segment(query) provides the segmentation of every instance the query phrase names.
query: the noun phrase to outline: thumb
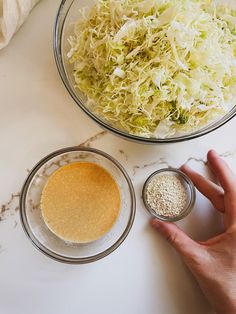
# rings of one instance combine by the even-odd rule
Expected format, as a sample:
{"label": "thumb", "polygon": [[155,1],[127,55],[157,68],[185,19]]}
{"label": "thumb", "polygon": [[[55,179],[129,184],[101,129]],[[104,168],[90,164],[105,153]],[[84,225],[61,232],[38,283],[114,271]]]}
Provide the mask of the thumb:
{"label": "thumb", "polygon": [[160,221],[156,219],[152,219],[151,221],[151,225],[161,233],[164,238],[166,238],[171,245],[184,257],[189,257],[194,255],[198,255],[198,253],[200,253],[201,248],[200,244],[194,241],[190,238],[179,228],[174,224],[173,223]]}

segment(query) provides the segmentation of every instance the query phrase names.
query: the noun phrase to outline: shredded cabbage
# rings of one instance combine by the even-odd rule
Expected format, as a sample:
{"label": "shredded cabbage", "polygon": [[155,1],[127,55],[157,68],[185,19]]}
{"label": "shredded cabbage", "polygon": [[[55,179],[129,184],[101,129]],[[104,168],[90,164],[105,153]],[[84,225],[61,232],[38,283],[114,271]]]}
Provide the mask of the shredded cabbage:
{"label": "shredded cabbage", "polygon": [[110,124],[137,136],[163,138],[173,136],[182,133],[188,133],[206,125],[226,113],[235,105],[236,97],[236,10],[216,5],[210,0],[98,0],[88,13],[83,12],[75,27],[74,34],[68,38],[71,48],[67,56],[74,69],[75,86],[87,96],[90,109]]}

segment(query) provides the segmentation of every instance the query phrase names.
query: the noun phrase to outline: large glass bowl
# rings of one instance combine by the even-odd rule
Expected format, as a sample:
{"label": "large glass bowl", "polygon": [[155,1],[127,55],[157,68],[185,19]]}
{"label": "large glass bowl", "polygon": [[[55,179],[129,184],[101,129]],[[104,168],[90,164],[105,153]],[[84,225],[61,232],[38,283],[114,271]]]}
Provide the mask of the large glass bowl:
{"label": "large glass bowl", "polygon": [[[132,183],[128,175],[122,166],[108,154],[91,148],[70,147],[55,152],[42,159],[30,172],[23,186],[20,198],[20,215],[23,228],[29,238],[37,249],[46,255],[58,261],[74,264],[79,264],[92,262],[104,257],[114,251],[126,238],[133,224],[135,213],[135,194]],[[59,168],[74,162],[90,162],[95,163],[106,169],[114,178],[119,188],[121,196],[121,209],[117,220],[109,232],[97,240],[91,242],[79,244],[65,241],[55,235],[47,226],[43,220],[40,203],[42,191],[50,175]]]}
{"label": "large glass bowl", "polygon": [[66,55],[69,50],[69,44],[67,40],[69,36],[73,33],[73,24],[78,18],[78,11],[82,8],[91,6],[94,2],[94,0],[62,0],[56,18],[54,30],[54,54],[59,73],[65,86],[72,97],[78,105],[83,111],[103,128],[109,130],[109,131],[126,139],[134,141],[149,144],[179,142],[195,138],[206,134],[218,128],[235,116],[236,112],[236,105],[224,116],[202,128],[187,134],[162,139],[156,138],[147,138],[133,135],[112,126],[89,110],[86,105],[86,97],[78,89],[74,88],[73,67],[68,61]]}

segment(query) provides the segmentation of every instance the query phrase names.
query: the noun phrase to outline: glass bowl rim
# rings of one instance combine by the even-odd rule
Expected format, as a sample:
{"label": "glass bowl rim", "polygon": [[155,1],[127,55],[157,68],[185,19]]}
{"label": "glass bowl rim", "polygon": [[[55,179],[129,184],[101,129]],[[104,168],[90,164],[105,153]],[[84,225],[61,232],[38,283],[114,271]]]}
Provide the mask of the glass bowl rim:
{"label": "glass bowl rim", "polygon": [[[211,123],[211,124],[204,127],[191,133],[183,135],[177,137],[163,138],[165,139],[157,138],[147,138],[135,135],[133,135],[114,127],[105,122],[97,116],[92,113],[78,98],[71,86],[67,77],[65,69],[63,64],[61,46],[62,41],[61,38],[66,18],[71,6],[75,0],[62,0],[59,7],[56,17],[54,25],[53,34],[53,45],[54,57],[57,68],[64,85],[67,90],[72,98],[75,102],[90,118],[104,129],[112,133],[125,139],[140,143],[147,144],[156,144],[175,143],[189,140],[197,138],[207,134],[219,128],[225,124],[233,118],[236,114],[236,104],[231,109],[226,115],[221,117],[221,119]],[[67,2],[70,3],[64,16],[62,13]]]}
{"label": "glass bowl rim", "polygon": [[[114,158],[108,154],[100,150],[93,148],[74,146],[71,147],[63,148],[55,151],[47,155],[38,162],[32,169],[29,173],[22,187],[20,195],[19,206],[20,210],[19,211],[21,224],[25,233],[30,240],[33,245],[41,252],[45,255],[59,262],[71,264],[83,264],[93,262],[98,260],[108,255],[118,248],[121,245],[128,235],[132,227],[135,218],[136,210],[136,200],[134,188],[131,180],[128,174],[122,165]],[[101,252],[91,256],[83,257],[67,257],[63,255],[53,252],[42,244],[32,232],[27,219],[25,201],[26,203],[26,196],[30,185],[35,175],[40,168],[49,161],[56,157],[61,155],[65,153],[69,153],[72,152],[90,152],[102,156],[110,161],[119,169],[123,176],[129,188],[129,192],[131,200],[131,206],[129,218],[125,229],[113,245]]]}
{"label": "glass bowl rim", "polygon": [[[143,186],[142,192],[142,196],[143,202],[147,211],[154,217],[160,220],[169,222],[173,222],[178,221],[186,217],[192,210],[195,203],[196,197],[196,190],[194,185],[191,180],[185,173],[180,170],[176,168],[169,167],[167,168],[162,168],[154,172],[150,175],[148,177],[145,182]],[[149,183],[156,175],[166,172],[171,172],[176,174],[180,176],[188,185],[190,189],[190,199],[188,204],[186,208],[178,215],[173,217],[163,216],[162,216],[158,214],[151,208],[147,202],[146,195],[146,190]]]}

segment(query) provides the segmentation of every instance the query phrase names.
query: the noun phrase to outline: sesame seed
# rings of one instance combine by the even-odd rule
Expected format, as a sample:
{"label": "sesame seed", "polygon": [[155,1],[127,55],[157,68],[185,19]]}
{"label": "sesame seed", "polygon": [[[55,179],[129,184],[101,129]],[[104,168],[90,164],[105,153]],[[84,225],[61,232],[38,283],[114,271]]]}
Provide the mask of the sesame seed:
{"label": "sesame seed", "polygon": [[179,178],[174,175],[158,175],[151,180],[147,187],[146,192],[146,197],[147,203],[158,215],[172,217],[178,216],[186,207],[187,201],[187,193],[186,189],[184,185]]}

